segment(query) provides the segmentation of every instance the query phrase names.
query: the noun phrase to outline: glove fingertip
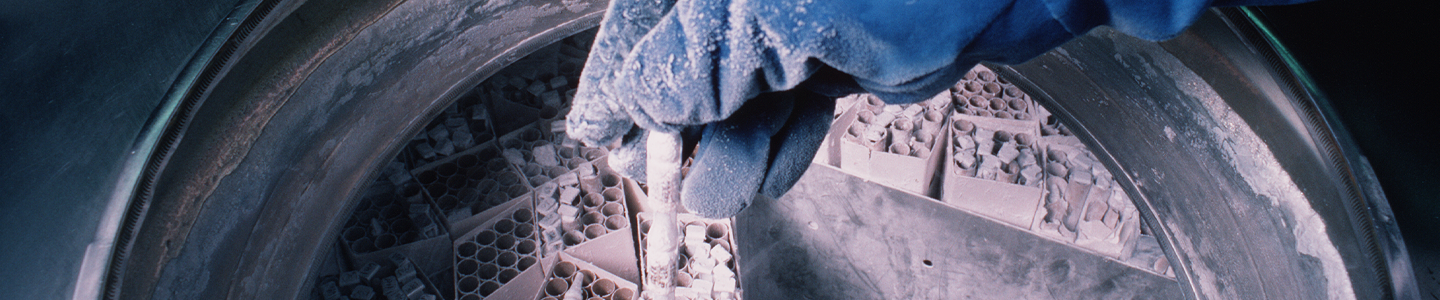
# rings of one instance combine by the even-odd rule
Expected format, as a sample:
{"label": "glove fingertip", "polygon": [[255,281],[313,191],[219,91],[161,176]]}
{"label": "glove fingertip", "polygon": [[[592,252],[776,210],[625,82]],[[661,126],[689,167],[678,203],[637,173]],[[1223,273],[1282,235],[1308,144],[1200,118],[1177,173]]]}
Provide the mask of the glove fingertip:
{"label": "glove fingertip", "polygon": [[636,129],[625,135],[620,146],[609,153],[608,164],[611,169],[623,176],[642,183],[646,183],[647,156],[646,139],[647,141],[648,132]]}
{"label": "glove fingertip", "polygon": [[571,139],[579,141],[593,147],[597,147],[611,144],[624,135],[634,124],[627,119],[623,118],[604,118],[602,119],[590,118],[579,112],[573,111],[567,116],[566,127],[566,135]]}
{"label": "glove fingertip", "polygon": [[647,182],[645,170],[646,169],[645,156],[643,153],[636,154],[631,151],[622,151],[618,149],[612,152],[608,164],[609,168],[622,176],[629,178],[643,184]]}
{"label": "glove fingertip", "polygon": [[759,192],[768,197],[778,199],[791,189],[805,173],[813,160],[830,128],[835,104],[834,98],[818,94],[797,92],[795,110],[785,128],[774,137],[779,142],[773,156],[763,184]]}

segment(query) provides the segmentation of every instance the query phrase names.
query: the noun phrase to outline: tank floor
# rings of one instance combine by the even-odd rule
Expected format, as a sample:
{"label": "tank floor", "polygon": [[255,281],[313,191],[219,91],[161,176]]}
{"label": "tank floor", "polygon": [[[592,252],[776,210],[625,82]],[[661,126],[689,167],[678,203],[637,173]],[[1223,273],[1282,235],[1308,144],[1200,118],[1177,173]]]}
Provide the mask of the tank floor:
{"label": "tank floor", "polygon": [[824,165],[814,164],[791,191],[779,199],[760,198],[735,218],[738,244],[737,254],[744,297],[752,299],[1093,299],[1147,298],[1170,299],[1183,297],[1176,279],[1156,275],[1078,248],[1041,237],[1023,229],[954,208],[925,197],[889,188]]}

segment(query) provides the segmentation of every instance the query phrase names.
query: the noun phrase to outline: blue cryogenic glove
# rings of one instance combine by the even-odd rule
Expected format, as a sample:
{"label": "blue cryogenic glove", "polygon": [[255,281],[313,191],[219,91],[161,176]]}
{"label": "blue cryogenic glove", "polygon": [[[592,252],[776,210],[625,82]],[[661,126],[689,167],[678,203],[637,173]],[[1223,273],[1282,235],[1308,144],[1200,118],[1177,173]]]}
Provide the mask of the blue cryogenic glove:
{"label": "blue cryogenic glove", "polygon": [[1011,64],[1023,62],[1103,24],[1144,39],[1163,40],[1178,34],[1212,5],[1278,4],[1271,0],[1239,1],[1013,0],[1009,1],[939,0],[861,0],[839,1],[789,0],[612,0],[593,45],[567,123],[569,137],[594,145],[622,144],[609,159],[614,170],[644,182],[646,133],[650,131],[699,135],[690,174],[682,180],[681,201],[690,211],[712,219],[732,216],[748,205],[757,192],[778,198],[803,174],[828,129],[835,98],[856,92],[871,92],[889,104],[912,103],[927,99],[954,84],[977,62],[986,61]]}

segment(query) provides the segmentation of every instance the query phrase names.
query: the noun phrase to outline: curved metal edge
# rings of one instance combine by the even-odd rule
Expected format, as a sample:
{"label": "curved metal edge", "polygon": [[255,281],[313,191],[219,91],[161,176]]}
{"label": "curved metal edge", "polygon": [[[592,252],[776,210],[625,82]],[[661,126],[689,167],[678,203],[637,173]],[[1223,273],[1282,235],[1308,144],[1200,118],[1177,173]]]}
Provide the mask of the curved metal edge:
{"label": "curved metal edge", "polygon": [[1022,72],[1009,66],[985,63],[986,66],[996,71],[1003,78],[1018,86],[1067,126],[1075,136],[1079,138],[1098,160],[1107,167],[1130,199],[1134,202],[1143,222],[1150,225],[1151,231],[1156,237],[1166,257],[1171,263],[1171,267],[1175,269],[1175,277],[1187,299],[1199,299],[1200,292],[1188,276],[1178,276],[1190,272],[1190,266],[1178,258],[1174,249],[1178,247],[1175,243],[1171,229],[1165,226],[1155,226],[1159,223],[1158,214],[1150,204],[1152,200],[1135,185],[1136,180],[1131,176],[1132,172],[1119,164],[1104,144],[1099,143],[1091,130],[1086,127],[1072,112],[1059,105],[1053,97],[1028,80],[1015,80],[1023,77]]}
{"label": "curved metal edge", "polygon": [[[374,179],[382,159],[387,160],[399,151],[401,144],[392,141],[403,141],[426,124],[419,122],[404,124],[377,136],[370,127],[364,129],[348,128],[349,132],[328,132],[324,134],[344,136],[338,140],[347,142],[338,148],[313,149],[324,147],[313,140],[295,141],[308,151],[313,150],[325,152],[320,157],[336,156],[334,160],[354,163],[346,168],[354,171],[310,182],[308,176],[298,175],[296,169],[327,168],[328,162],[307,160],[317,157],[312,155],[295,165],[264,160],[241,162],[267,165],[283,170],[269,175],[266,179],[280,177],[279,182],[262,180],[254,181],[233,176],[226,171],[204,170],[227,173],[221,174],[218,182],[197,184],[225,184],[229,181],[247,182],[268,187],[274,185],[276,189],[273,194],[267,191],[262,197],[251,197],[239,204],[251,206],[245,217],[282,221],[264,222],[240,225],[247,228],[236,230],[236,235],[208,235],[209,240],[196,242],[195,237],[177,242],[176,258],[161,262],[163,269],[156,270],[162,283],[176,283],[166,280],[181,277],[191,278],[211,267],[221,279],[211,278],[209,284],[179,283],[185,285],[170,287],[186,289],[194,295],[203,294],[216,297],[278,299],[310,296],[306,292],[314,286],[307,270],[313,270],[315,265],[309,263],[334,244],[332,239],[317,238],[307,242],[293,243],[280,237],[296,238],[285,234],[303,233],[307,237],[329,236],[333,237],[335,233],[324,234],[342,225],[346,210],[333,211],[351,205],[359,188],[336,180],[354,183],[365,178]],[[523,56],[555,41],[597,25],[605,7],[604,1],[536,1],[545,3],[529,3],[466,1],[474,6],[459,7],[472,14],[485,11],[469,10],[484,5],[484,10],[509,9],[510,5],[528,8],[544,8],[547,12],[559,8],[568,11],[565,18],[553,18],[543,23],[522,23],[551,14],[532,11],[521,11],[517,14],[490,15],[471,21],[490,20],[485,25],[495,25],[497,29],[510,30],[533,28],[522,35],[506,35],[496,39],[486,36],[467,36],[465,44],[483,45],[489,49],[483,56],[476,52],[466,51],[412,51],[426,57],[440,59],[426,62],[432,64],[447,61],[451,64],[437,69],[447,69],[455,75],[425,87],[387,88],[397,78],[426,81],[424,76],[385,78],[382,82],[353,88],[368,88],[387,93],[415,93],[423,91],[424,96],[410,104],[389,103],[393,105],[409,105],[415,108],[413,116],[406,110],[407,119],[437,114],[448,104],[486,77]],[[261,122],[270,128],[257,128],[256,135],[274,137],[275,132],[291,128],[274,128],[283,126],[299,126],[287,121],[296,121],[295,116],[286,113],[305,110],[308,103],[326,99],[323,91],[312,90],[308,96],[296,96],[295,92],[272,94],[251,100],[265,102],[276,106],[267,108]],[[331,74],[309,73],[316,70],[331,67],[354,67],[354,58],[337,59],[336,54],[345,52],[328,51],[322,55],[302,54],[306,64],[301,66],[306,72],[284,79],[285,86],[264,88],[298,88],[304,92],[306,86],[320,84],[309,81],[323,81],[316,77],[331,76],[347,71],[328,68]],[[226,191],[214,192],[213,186],[205,186],[203,195],[191,195],[206,203],[199,207],[191,207],[189,214],[198,215],[200,221],[180,225],[170,231],[191,231],[209,222],[226,222],[212,218],[214,213],[236,215],[236,211],[215,208],[230,200]],[[395,1],[408,9],[402,10],[394,6],[386,6],[383,15],[400,19],[418,16],[417,12],[432,8],[453,9],[457,7],[431,6],[435,1],[402,1]],[[229,126],[225,123],[203,122],[198,121],[186,134],[192,139],[180,145],[199,148],[196,143],[208,143],[206,134],[216,130],[212,126]],[[228,110],[233,108],[220,104],[228,102],[212,99],[198,112],[206,118],[223,118],[231,114],[242,115],[253,112]],[[226,147],[230,150],[237,150],[249,160],[258,153],[278,146],[246,140]],[[208,252],[205,248],[196,248],[191,243],[210,243],[215,241],[230,242],[241,247],[224,248],[225,253]],[[185,151],[177,152],[163,172],[167,173],[188,167],[178,165],[196,154]],[[356,122],[374,114],[362,108],[333,116],[347,122]],[[402,40],[410,38],[428,38],[417,49],[445,45],[431,42],[439,36],[392,36],[379,39]],[[254,38],[259,45],[265,45],[266,41],[288,42],[287,34],[267,34]],[[372,20],[366,24],[346,24],[346,31],[369,31],[383,23]],[[183,259],[196,255],[235,263],[209,265],[202,261],[187,261]],[[354,36],[346,36],[343,43],[328,43],[324,45],[331,50],[356,47],[351,41]],[[247,82],[244,77],[217,79],[217,86],[226,87],[230,81]],[[161,185],[161,192],[185,188],[183,185]],[[457,65],[457,61],[473,61],[463,71]],[[302,150],[286,154],[286,158],[300,157]],[[310,7],[308,3],[294,9],[298,14]],[[365,145],[354,145],[356,140],[376,141]],[[364,149],[361,154],[336,149]],[[323,218],[310,218],[320,212],[331,215]],[[504,27],[512,24],[528,24],[524,27]],[[235,59],[243,62],[252,55],[246,55]],[[338,219],[333,224],[321,222],[332,218]],[[305,185],[301,181],[315,184],[315,190]],[[296,210],[286,209],[290,205],[303,206]],[[393,19],[386,26],[400,26]],[[296,262],[307,260],[298,264],[280,263],[276,261]],[[296,65],[279,65],[280,68],[294,68]],[[284,249],[256,249],[271,246]],[[238,93],[232,90],[226,93],[244,94],[248,89]],[[267,199],[286,199],[286,201],[267,201]],[[244,85],[242,89],[261,88]],[[208,109],[212,104],[216,106],[218,111]],[[391,73],[391,77],[409,73]],[[379,97],[367,93],[364,98]],[[327,192],[318,194],[314,191],[323,189]],[[280,140],[295,139],[281,136]],[[441,26],[447,31],[456,29]],[[232,254],[234,257],[217,258]],[[281,123],[280,118],[290,118]],[[545,4],[550,2],[563,6]],[[303,201],[288,201],[299,198]],[[451,22],[452,27],[460,24]],[[347,140],[343,137],[357,137]],[[290,181],[299,178],[306,179]]]}
{"label": "curved metal edge", "polygon": [[[1246,17],[1240,8],[1213,9],[1206,18],[1214,21],[1197,23],[1190,36],[1160,43],[1172,54],[1186,57],[1195,64],[1186,64],[1201,75],[1207,83],[1216,87],[1224,100],[1270,147],[1282,168],[1288,172],[1293,182],[1301,187],[1310,204],[1323,220],[1331,243],[1342,255],[1354,296],[1361,298],[1393,298],[1380,244],[1360,187],[1353,178],[1350,163],[1338,146],[1337,136],[1320,116],[1319,109],[1294,74],[1295,70],[1285,65],[1275,47],[1264,38],[1256,20]],[[1228,61],[1227,66],[1214,66],[1203,62],[1216,59]]]}
{"label": "curved metal edge", "polygon": [[1312,106],[1314,110],[1306,110],[1311,120],[1318,121],[1315,127],[1324,131],[1316,133],[1330,138],[1322,141],[1334,143],[1324,145],[1341,154],[1343,159],[1335,162],[1350,182],[1361,190],[1353,196],[1360,197],[1370,220],[1368,230],[1375,235],[1372,242],[1378,243],[1383,260],[1381,267],[1386,269],[1392,294],[1387,296],[1398,299],[1419,299],[1420,295],[1409,254],[1394,215],[1368,160],[1360,151],[1358,146],[1339,118],[1328,98],[1319,88],[1317,84],[1267,25],[1264,19],[1254,9],[1241,7],[1222,11],[1232,18],[1245,20],[1248,25],[1253,26],[1256,37],[1268,45],[1283,70],[1288,71],[1290,83],[1295,84],[1303,95],[1301,104]]}
{"label": "curved metal edge", "polygon": [[[1353,230],[1363,247],[1374,253],[1365,252],[1359,259],[1374,260],[1373,267],[1380,273],[1352,272],[1350,276],[1376,276],[1391,288],[1381,287],[1380,295],[1363,295],[1367,297],[1409,299],[1419,297],[1409,260],[1391,210],[1367,162],[1336,117],[1334,112],[1315,84],[1278,41],[1255,13],[1246,8],[1214,9],[1213,14],[1220,16],[1232,32],[1244,40],[1256,54],[1268,60],[1277,84],[1291,96],[1288,106],[1301,114],[1309,134],[1315,136],[1314,141],[1329,161],[1327,167],[1343,177],[1343,186],[1334,187],[1342,193],[1340,201],[1352,212],[1349,220],[1332,220],[1351,223],[1357,226]],[[1093,134],[1068,111],[1050,103],[1046,103],[1053,113],[1071,127],[1078,136],[1100,156],[1110,156],[1104,145],[1096,144]],[[1155,226],[1156,233],[1177,272],[1183,274],[1187,266],[1177,262],[1174,244],[1167,229],[1162,226]],[[1199,297],[1202,293],[1184,276],[1177,276],[1189,298]],[[1117,177],[1130,175],[1111,157],[1102,157],[1101,161],[1107,165]],[[1119,180],[1136,202],[1149,201],[1127,180]],[[1155,212],[1145,205],[1136,205],[1141,208],[1142,218],[1152,224],[1156,222]],[[1007,66],[991,66],[1010,78],[1023,77],[1020,72]],[[1035,97],[1043,103],[1052,100],[1042,92]],[[1026,80],[1011,80],[1017,84],[1030,85]],[[1026,87],[1028,92],[1037,88],[1033,85]]]}
{"label": "curved metal edge", "polygon": [[[118,276],[130,280],[119,286],[117,299],[148,299],[153,296],[162,275],[175,257],[168,255],[178,252],[195,227],[198,210],[189,205],[203,206],[208,199],[196,198],[211,191],[185,179],[205,180],[194,174],[212,175],[229,173],[214,165],[194,165],[197,152],[202,160],[225,164],[226,153],[198,150],[195,145],[208,143],[200,149],[233,141],[215,141],[207,130],[222,123],[226,126],[245,126],[233,120],[216,117],[209,110],[213,105],[223,107],[240,103],[242,98],[284,98],[288,93],[265,90],[260,95],[235,93],[234,83],[251,84],[257,79],[274,77],[254,73],[255,69],[270,70],[276,66],[285,66],[289,76],[260,85],[278,87],[300,82],[315,69],[303,65],[305,61],[325,59],[349,42],[355,32],[373,23],[375,14],[384,14],[406,0],[346,1],[280,0],[273,13],[253,28],[254,36],[245,40],[231,58],[213,77],[206,77],[215,84],[200,90],[202,100],[195,102],[189,113],[182,113],[187,119],[186,128],[172,133],[185,139],[172,144],[174,150],[166,157],[153,182],[142,182],[153,186],[135,234],[132,252],[125,266],[111,269],[121,272]],[[284,53],[303,53],[296,56],[302,63],[297,65],[295,60],[282,60],[272,56],[277,51]],[[335,38],[321,41],[299,40],[293,38],[319,36]],[[306,18],[325,20],[327,23],[305,22]],[[243,140],[245,135],[226,132],[230,136]],[[224,150],[235,149],[230,147],[217,147]]]}
{"label": "curved metal edge", "polygon": [[238,4],[192,55],[164,97],[161,104],[149,117],[140,134],[131,145],[122,164],[120,174],[108,200],[94,240],[87,246],[71,299],[113,299],[117,297],[127,256],[133,244],[135,234],[144,219],[153,191],[155,180],[172,153],[204,92],[213,86],[214,80],[239,52],[241,45],[260,23],[273,12],[280,0],[248,0]]}

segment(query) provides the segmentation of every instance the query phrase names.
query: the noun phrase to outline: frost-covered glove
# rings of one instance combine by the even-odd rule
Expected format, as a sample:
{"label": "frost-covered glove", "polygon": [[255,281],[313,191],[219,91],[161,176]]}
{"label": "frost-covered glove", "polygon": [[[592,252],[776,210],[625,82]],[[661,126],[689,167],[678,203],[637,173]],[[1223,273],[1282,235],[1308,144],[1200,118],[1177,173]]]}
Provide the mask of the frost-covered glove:
{"label": "frost-covered glove", "polygon": [[[1135,36],[1155,40],[1169,38],[1190,25],[1208,6],[1254,4],[1274,1],[1141,1],[1119,0],[857,0],[839,1],[789,0],[612,0],[596,37],[566,124],[569,137],[594,145],[623,144],[610,157],[611,166],[628,177],[644,181],[646,132],[701,132],[692,172],[682,183],[681,200],[690,211],[712,218],[733,216],[761,190],[774,198],[785,192],[804,171],[828,128],[831,100],[845,92],[865,90],[894,105],[921,101],[953,85],[977,62],[1021,63],[1097,26],[1108,25]],[[783,90],[792,94],[766,94]]]}
{"label": "frost-covered glove", "polygon": [[[745,104],[729,118],[702,126],[688,127],[684,136],[689,140],[698,140],[693,147],[693,161],[689,173],[681,182],[681,202],[689,211],[705,217],[722,218],[732,216],[748,205],[757,192],[776,199],[790,189],[808,167],[828,129],[833,117],[835,98],[800,89],[792,91],[761,94]],[[610,165],[622,175],[644,181],[646,140],[649,131],[634,127],[622,140],[622,146],[611,152]]]}

